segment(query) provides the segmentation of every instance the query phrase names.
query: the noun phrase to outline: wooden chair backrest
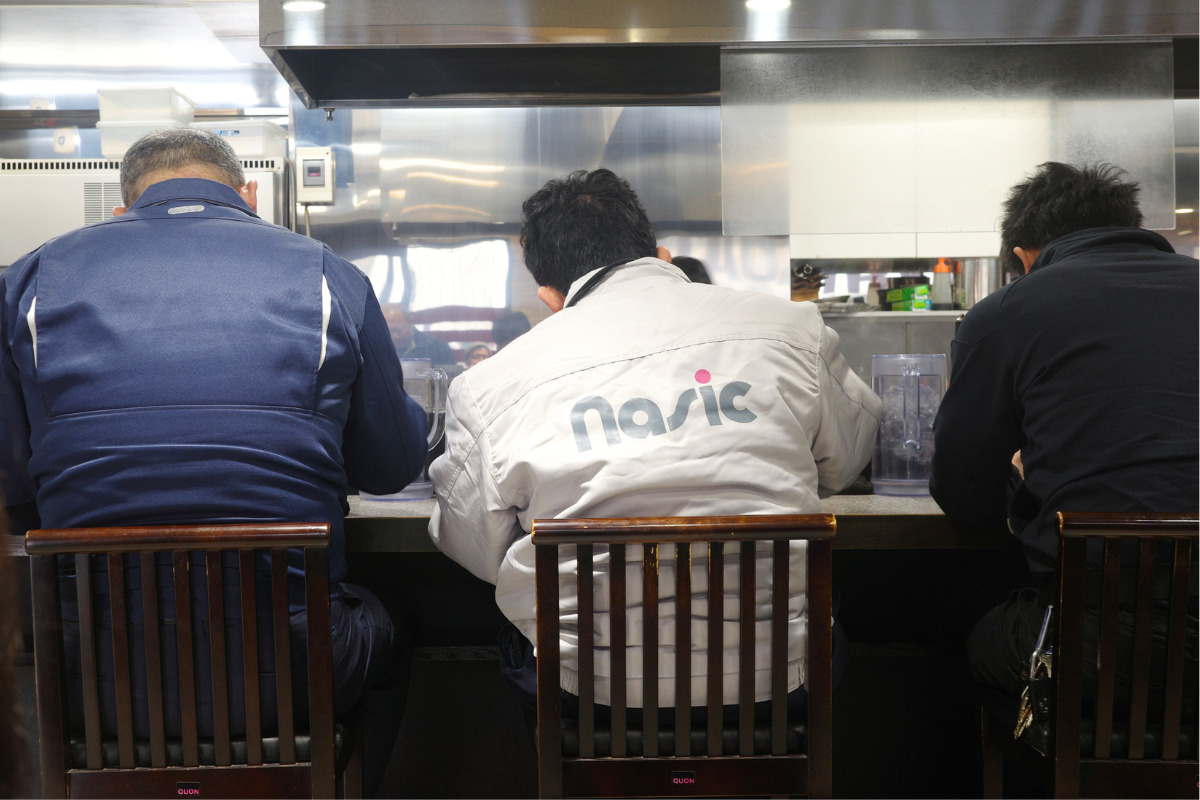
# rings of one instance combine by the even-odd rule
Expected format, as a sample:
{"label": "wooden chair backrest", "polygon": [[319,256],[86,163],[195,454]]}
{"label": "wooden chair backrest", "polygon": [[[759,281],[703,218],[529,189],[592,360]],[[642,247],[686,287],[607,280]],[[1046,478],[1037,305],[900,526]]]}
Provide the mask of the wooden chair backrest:
{"label": "wooden chair backrest", "polygon": [[[536,549],[539,775],[542,796],[602,795],[621,796],[687,794],[801,794],[830,797],[832,753],[832,604],[831,547],[836,527],[832,514],[798,515],[535,520],[531,536]],[[658,642],[657,603],[643,606],[643,755],[627,759],[625,548],[640,545],[644,597],[659,597],[658,545],[677,544],[675,642]],[[807,688],[806,753],[788,754],[786,744],[788,624],[790,542],[807,541]],[[559,638],[559,547],[572,545],[576,550],[579,609],[579,758],[562,758]],[[594,676],[592,555],[595,547],[609,548],[612,687],[611,758],[595,758],[593,731]],[[771,756],[753,755],[755,559],[763,557],[755,544],[771,542],[772,574],[771,665]],[[725,544],[736,546],[741,565],[739,639],[751,647],[739,647],[738,755],[723,755],[722,683]],[[708,559],[707,692],[702,704],[691,698],[691,591],[690,546],[706,546]],[[658,753],[658,647],[674,645],[675,694],[667,704],[675,710],[674,753]],[[707,756],[692,757],[690,711],[695,704],[707,706]],[[675,786],[672,777],[679,770],[698,770],[695,784]]]}
{"label": "wooden chair backrest", "polygon": [[[1184,675],[1188,598],[1200,524],[1196,513],[1150,513],[1060,512],[1060,573],[1055,654],[1054,779],[1056,796],[1196,796],[1197,763],[1194,754],[1189,759],[1180,759],[1184,681],[1195,681],[1195,674]],[[1100,541],[1104,556],[1098,580],[1100,596],[1094,748],[1081,755],[1083,648],[1085,600],[1089,585],[1095,586],[1094,570],[1088,570],[1089,541]],[[1151,681],[1151,617],[1156,605],[1169,602],[1166,659],[1162,708],[1152,709],[1148,700]],[[1119,609],[1131,611],[1134,622],[1129,702],[1122,708],[1115,698]],[[1161,756],[1146,757],[1147,728],[1161,718]],[[1116,758],[1112,747],[1114,726],[1123,727],[1128,724],[1128,752]],[[1169,568],[1169,594],[1155,593],[1156,571],[1161,589],[1163,569]],[[1162,563],[1160,545],[1171,549],[1169,566]],[[1190,736],[1195,738],[1195,721]]]}
{"label": "wooden chair backrest", "polygon": [[[27,753],[20,715],[12,712],[19,704],[15,669],[19,644],[23,638],[19,615],[22,609],[18,593],[19,585],[16,558],[0,551],[0,709],[4,709],[0,722],[0,752],[5,754],[0,760],[0,797],[27,797],[33,784],[28,775],[27,765]],[[0,506],[0,537],[9,537],[8,515]]]}
{"label": "wooden chair backrest", "polygon": [[[30,557],[34,614],[37,621],[34,646],[43,794],[47,797],[176,797],[181,784],[202,783],[201,796],[335,796],[335,759],[328,569],[329,524],[264,523],[234,525],[194,525],[33,530],[26,534],[26,550]],[[246,708],[246,764],[231,764],[231,742],[226,681],[212,680],[215,766],[201,766],[195,694],[190,553],[203,553],[209,599],[207,617],[211,631],[224,630],[222,552],[238,553]],[[71,768],[67,751],[63,625],[60,606],[58,556],[74,556],[82,664],[86,768]],[[304,550],[311,761],[297,763],[295,748],[297,727],[293,718],[287,555],[289,547]],[[260,704],[254,557],[257,551],[268,551],[271,567],[271,604],[276,658],[279,763],[264,763]],[[158,553],[169,553],[173,567],[181,709],[182,766],[167,764],[159,604],[155,564]],[[105,766],[93,615],[92,556],[106,556],[116,696],[117,765]],[[130,657],[132,642],[125,600],[125,554],[138,554],[143,591],[144,645],[150,725],[150,768],[136,768]],[[211,636],[212,676],[227,675],[224,636]]]}

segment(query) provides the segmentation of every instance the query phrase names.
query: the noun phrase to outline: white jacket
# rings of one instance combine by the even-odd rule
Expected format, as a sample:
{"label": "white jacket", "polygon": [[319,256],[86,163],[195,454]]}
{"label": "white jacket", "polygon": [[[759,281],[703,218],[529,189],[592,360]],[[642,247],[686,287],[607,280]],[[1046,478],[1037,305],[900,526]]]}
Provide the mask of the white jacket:
{"label": "white jacket", "polygon": [[[429,469],[438,502],[428,529],[437,547],[477,576],[495,584],[499,608],[531,641],[536,641],[534,551],[526,532],[535,518],[728,515],[820,512],[818,489],[829,495],[849,485],[869,459],[878,426],[881,402],[839,355],[837,334],[825,327],[814,304],[689,282],[676,267],[654,258],[643,258],[617,269],[577,304],[549,317],[495,355],[459,375],[449,387],[445,452]],[[803,544],[793,545],[789,691],[803,683],[805,645]],[[577,694],[574,559],[566,556],[560,568],[564,689]],[[693,551],[693,698],[704,698],[706,578],[704,553]],[[606,612],[597,617],[596,702],[609,702],[608,619]],[[641,566],[630,564],[627,579],[630,638],[641,640]],[[727,556],[726,643],[736,646],[737,559]],[[673,642],[673,575],[668,569],[661,580],[660,643]],[[629,705],[640,707],[641,648],[628,648]],[[769,697],[766,623],[760,625],[757,699]],[[667,646],[660,656],[660,698],[668,705],[673,694],[673,658]],[[607,612],[607,553],[597,553],[596,610]],[[758,578],[760,621],[769,611],[769,560],[763,560]],[[726,652],[726,702],[735,695],[736,654]],[[571,286],[569,301],[591,274]]]}

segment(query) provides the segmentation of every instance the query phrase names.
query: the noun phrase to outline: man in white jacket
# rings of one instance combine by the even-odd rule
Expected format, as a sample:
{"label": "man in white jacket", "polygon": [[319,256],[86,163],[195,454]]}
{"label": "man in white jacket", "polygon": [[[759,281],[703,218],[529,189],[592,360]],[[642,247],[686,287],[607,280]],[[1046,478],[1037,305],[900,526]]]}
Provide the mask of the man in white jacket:
{"label": "man in white jacket", "polygon": [[[521,239],[527,266],[540,287],[538,295],[554,314],[491,358],[455,379],[449,390],[445,453],[430,466],[438,506],[430,520],[430,535],[439,548],[478,577],[495,584],[498,606],[524,638],[515,637],[527,658],[501,642],[506,675],[527,702],[532,702],[535,625],[534,550],[526,533],[535,518],[733,515],[820,512],[820,498],[850,485],[871,456],[881,401],[850,369],[814,304],[689,282],[657,241],[642,205],[628,183],[606,169],[551,181],[526,201]],[[793,548],[789,692],[803,685],[805,668],[803,544]],[[705,630],[702,616],[694,631],[693,696],[704,697]],[[576,695],[574,619],[564,630],[564,691]],[[598,651],[596,698],[602,704],[610,697],[607,654]],[[661,697],[672,697],[673,658],[661,658]],[[564,620],[576,612],[576,599],[565,578],[560,599]],[[695,596],[704,597],[703,558],[694,558]],[[661,602],[660,624],[672,625],[673,597]],[[640,707],[641,689],[629,683],[629,704]],[[630,614],[640,620],[640,598],[630,598]],[[765,601],[770,581],[768,574],[757,583]],[[598,637],[605,639],[607,619],[597,619]],[[728,700],[737,677],[726,675]],[[595,591],[607,593],[607,581],[601,578]],[[635,646],[630,665],[642,663]],[[758,700],[769,695],[763,679]],[[632,572],[628,586],[641,586]]]}

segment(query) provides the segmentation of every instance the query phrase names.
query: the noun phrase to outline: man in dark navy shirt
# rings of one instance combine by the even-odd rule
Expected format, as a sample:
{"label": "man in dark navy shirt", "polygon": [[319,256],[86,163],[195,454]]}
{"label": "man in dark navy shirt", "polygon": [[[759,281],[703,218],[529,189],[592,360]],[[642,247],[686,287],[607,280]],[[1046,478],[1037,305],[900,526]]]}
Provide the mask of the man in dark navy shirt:
{"label": "man in dark navy shirt", "polygon": [[[395,738],[407,679],[407,643],[401,626],[370,591],[347,584],[343,525],[348,485],[382,495],[397,491],[419,472],[425,456],[425,412],[403,392],[401,368],[375,295],[365,275],[321,243],[260,220],[255,214],[256,185],[245,181],[240,161],[224,138],[203,130],[175,129],[147,135],[128,149],[121,166],[122,206],[114,218],[55,238],[13,264],[0,275],[0,487],[11,504],[35,504],[43,528],[293,520],[331,523],[330,569],[336,712],[343,713],[367,696],[367,782],[377,782]],[[292,563],[293,597],[303,592],[303,568],[298,559]],[[235,729],[245,708],[230,708]]]}
{"label": "man in dark navy shirt", "polygon": [[982,300],[965,316],[952,345],[952,376],[936,420],[931,494],[952,520],[967,527],[996,529],[1007,524],[1022,544],[1035,583],[983,617],[967,642],[972,668],[978,680],[1009,693],[1020,693],[1022,669],[1035,645],[1057,568],[1057,511],[1194,511],[1200,499],[1200,402],[1198,398],[1200,268],[1196,259],[1177,254],[1161,235],[1141,228],[1138,188],[1120,169],[1107,165],[1080,168],[1050,161],[1010,192],[1002,223],[1002,256],[1026,274]]}
{"label": "man in dark navy shirt", "polygon": [[420,330],[411,323],[408,310],[400,303],[388,303],[383,305],[383,313],[388,325],[397,354],[403,359],[422,358],[429,359],[433,367],[453,367],[457,364],[452,347],[448,344],[432,334]]}

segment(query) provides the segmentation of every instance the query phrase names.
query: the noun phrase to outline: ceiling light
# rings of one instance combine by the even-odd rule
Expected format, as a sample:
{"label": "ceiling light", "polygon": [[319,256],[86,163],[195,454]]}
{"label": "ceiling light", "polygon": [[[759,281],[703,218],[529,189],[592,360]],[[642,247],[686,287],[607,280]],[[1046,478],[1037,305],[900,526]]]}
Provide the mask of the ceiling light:
{"label": "ceiling light", "polygon": [[1175,214],[1188,214],[1193,213],[1195,209],[1191,208],[1179,208],[1175,210]]}
{"label": "ceiling light", "polygon": [[311,12],[323,10],[326,6],[325,0],[285,0],[281,5],[283,10],[291,12]]}
{"label": "ceiling light", "polygon": [[778,12],[790,6],[791,4],[790,0],[746,0],[745,6],[750,10],[757,12]]}

